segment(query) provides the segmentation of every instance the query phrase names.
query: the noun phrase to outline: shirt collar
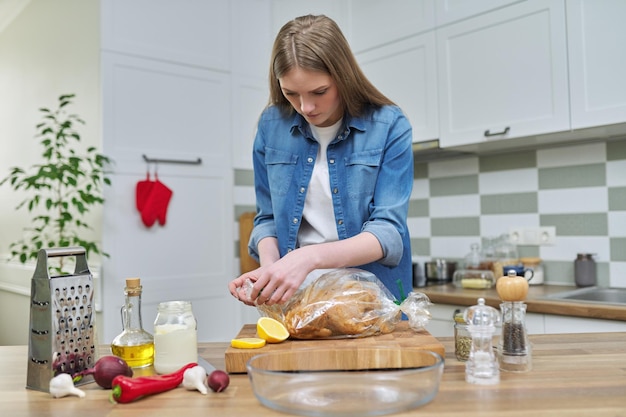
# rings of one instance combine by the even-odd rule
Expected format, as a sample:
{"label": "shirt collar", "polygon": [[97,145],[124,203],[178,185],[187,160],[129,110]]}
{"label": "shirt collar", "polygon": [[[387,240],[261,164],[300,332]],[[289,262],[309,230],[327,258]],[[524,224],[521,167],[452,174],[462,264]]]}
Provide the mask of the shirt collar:
{"label": "shirt collar", "polygon": [[[350,116],[351,115],[345,115],[343,124],[341,128],[338,132],[338,137],[342,140],[348,136],[351,128],[361,131],[365,131],[367,130],[363,119]],[[296,112],[295,111],[291,124],[290,131],[293,133],[295,129],[298,129],[304,137],[312,139],[313,137],[308,123],[303,116]]]}

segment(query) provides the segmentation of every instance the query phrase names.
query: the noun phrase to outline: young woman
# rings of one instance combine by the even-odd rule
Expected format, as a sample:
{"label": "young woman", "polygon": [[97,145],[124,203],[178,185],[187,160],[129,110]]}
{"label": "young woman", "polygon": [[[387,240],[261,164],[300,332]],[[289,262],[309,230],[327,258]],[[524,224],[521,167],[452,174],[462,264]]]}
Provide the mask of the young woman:
{"label": "young woman", "polygon": [[[249,244],[249,253],[260,261],[260,268],[232,280],[228,287],[233,296],[250,305],[284,303],[304,284],[329,269],[353,266],[374,273],[396,297],[400,298],[399,281],[407,294],[412,288],[412,266],[409,234],[406,221],[413,180],[412,129],[401,110],[370,83],[360,69],[342,32],[333,20],[325,16],[308,15],[297,18],[285,24],[278,33],[273,48],[270,67],[270,102],[260,117],[254,144],[253,158],[257,212]],[[246,278],[255,282],[249,299],[242,290]]]}

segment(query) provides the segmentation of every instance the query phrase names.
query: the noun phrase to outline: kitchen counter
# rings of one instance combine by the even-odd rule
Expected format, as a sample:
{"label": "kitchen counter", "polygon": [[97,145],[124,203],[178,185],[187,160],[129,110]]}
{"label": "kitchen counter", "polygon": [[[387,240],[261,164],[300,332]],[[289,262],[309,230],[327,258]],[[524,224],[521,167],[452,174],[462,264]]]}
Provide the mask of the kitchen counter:
{"label": "kitchen counter", "polygon": [[[546,299],[547,296],[562,292],[570,291],[576,288],[571,286],[539,285],[530,287],[526,301],[527,307],[527,312],[601,319],[626,321],[626,306],[572,301],[565,301],[550,299]],[[458,288],[452,284],[432,285],[421,288],[415,288],[416,291],[422,292],[428,296],[434,304],[446,304],[464,306],[471,306],[476,304],[477,298],[483,297],[487,304],[497,308],[501,302],[495,288],[482,290]]]}
{"label": "kitchen counter", "polygon": [[[465,382],[465,364],[455,359],[452,338],[440,338],[446,349],[445,368],[438,394],[431,403],[409,412],[392,415],[399,417],[414,415],[444,417],[449,416],[480,417],[525,416],[529,415],[565,417],[582,416],[607,417],[626,416],[626,332],[615,333],[530,335],[533,346],[533,371],[520,374],[502,372],[500,384],[488,386],[471,385]],[[262,406],[255,398],[246,375],[231,375],[231,385],[224,392],[205,395],[179,388],[128,404],[114,404],[108,401],[109,390],[100,389],[94,382],[81,387],[86,393],[86,398],[70,397],[54,399],[47,393],[25,389],[27,353],[27,346],[0,346],[0,364],[3,371],[0,377],[0,405],[3,415],[14,417],[78,416],[83,417],[117,416],[186,417],[203,416],[237,417],[246,416],[265,417],[286,415]],[[224,369],[224,353],[228,345],[224,343],[200,343],[199,355],[219,369]]]}

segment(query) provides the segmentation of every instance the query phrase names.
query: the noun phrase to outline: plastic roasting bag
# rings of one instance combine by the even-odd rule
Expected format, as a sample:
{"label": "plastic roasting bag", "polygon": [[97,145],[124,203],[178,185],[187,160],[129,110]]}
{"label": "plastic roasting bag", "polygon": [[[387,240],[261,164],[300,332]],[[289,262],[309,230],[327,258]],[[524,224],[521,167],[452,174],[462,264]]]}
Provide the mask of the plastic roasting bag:
{"label": "plastic roasting bag", "polygon": [[[397,302],[395,298],[376,276],[368,271],[352,268],[332,270],[324,274],[307,286],[301,289],[284,305],[256,305],[261,315],[271,317],[283,323],[289,332],[291,337],[297,339],[329,339],[365,337],[392,332],[404,313],[407,317],[411,328],[417,331],[424,329],[431,317],[428,308],[431,304],[427,296],[419,292],[412,292],[401,302]],[[244,285],[248,296],[252,289],[253,282],[248,280]]]}

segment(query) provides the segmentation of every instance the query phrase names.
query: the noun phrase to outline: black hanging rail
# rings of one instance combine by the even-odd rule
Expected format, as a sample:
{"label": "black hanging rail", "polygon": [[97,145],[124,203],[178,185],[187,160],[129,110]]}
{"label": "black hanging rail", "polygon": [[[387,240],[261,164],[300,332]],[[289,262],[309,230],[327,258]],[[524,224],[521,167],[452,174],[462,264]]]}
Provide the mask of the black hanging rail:
{"label": "black hanging rail", "polygon": [[202,160],[199,156],[196,160],[185,160],[167,159],[153,158],[149,158],[144,154],[143,153],[143,158],[145,162],[150,163],[162,163],[181,164],[185,164],[198,165],[202,164]]}

